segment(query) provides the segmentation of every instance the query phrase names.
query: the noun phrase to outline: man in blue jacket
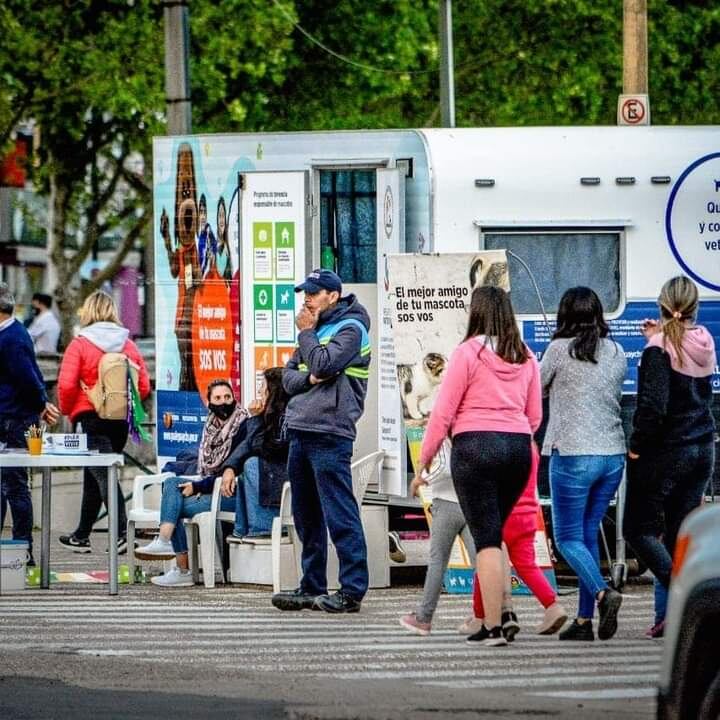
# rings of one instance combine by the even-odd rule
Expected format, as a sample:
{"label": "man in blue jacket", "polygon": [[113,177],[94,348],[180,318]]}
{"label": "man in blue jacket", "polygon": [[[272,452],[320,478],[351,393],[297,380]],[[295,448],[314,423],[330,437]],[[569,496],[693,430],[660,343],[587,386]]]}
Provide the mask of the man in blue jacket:
{"label": "man in blue jacket", "polygon": [[[303,576],[298,590],[273,595],[273,605],[282,610],[318,609],[333,613],[357,612],[368,587],[367,551],[358,505],[354,497],[350,467],[357,422],[363,411],[370,365],[369,316],[353,294],[341,298],[341,279],[330,270],[315,270],[294,291],[305,293],[305,304],[297,317],[298,347],[284,370],[283,386],[291,398],[286,409],[286,424],[289,434],[288,472],[292,489],[292,507],[295,527],[303,544],[302,561]],[[338,554],[340,591],[328,596],[326,572],[328,531]]]}
{"label": "man in blue jacket", "polygon": [[[24,448],[26,444],[24,433],[33,424],[39,424],[40,418],[52,425],[59,417],[59,410],[48,401],[43,378],[36,362],[33,342],[24,325],[13,317],[15,300],[6,283],[0,283],[0,441],[10,448]],[[13,539],[28,541],[30,551],[30,564],[34,564],[32,557],[32,538],[33,516],[27,473],[24,468],[3,468],[0,477],[0,529],[3,525],[8,503],[13,517]]]}

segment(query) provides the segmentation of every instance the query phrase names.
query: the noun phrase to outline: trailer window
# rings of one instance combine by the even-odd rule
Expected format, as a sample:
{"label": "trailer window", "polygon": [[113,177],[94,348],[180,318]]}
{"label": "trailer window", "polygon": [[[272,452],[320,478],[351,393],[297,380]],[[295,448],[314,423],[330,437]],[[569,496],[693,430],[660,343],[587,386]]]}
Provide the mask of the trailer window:
{"label": "trailer window", "polygon": [[[488,231],[483,234],[485,249],[506,249],[523,259],[532,272],[547,313],[556,313],[562,294],[567,288],[580,285],[590,287],[596,291],[607,314],[618,310],[621,300],[620,232],[541,232],[533,231],[522,233]],[[540,314],[541,310],[536,291],[526,269],[514,257],[509,257],[509,265],[512,303],[517,314]]]}
{"label": "trailer window", "polygon": [[322,266],[336,271],[345,283],[376,283],[376,175],[374,170],[321,170],[320,175],[320,233]]}

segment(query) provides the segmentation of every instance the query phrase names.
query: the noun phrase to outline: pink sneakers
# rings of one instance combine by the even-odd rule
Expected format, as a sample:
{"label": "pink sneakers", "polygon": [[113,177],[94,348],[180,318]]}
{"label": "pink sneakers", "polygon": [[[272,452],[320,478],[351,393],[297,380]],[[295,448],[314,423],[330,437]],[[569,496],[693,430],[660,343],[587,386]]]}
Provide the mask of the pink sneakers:
{"label": "pink sneakers", "polygon": [[424,636],[429,636],[431,632],[431,623],[425,623],[418,620],[414,612],[402,616],[399,620],[399,624],[408,631],[417,635]]}

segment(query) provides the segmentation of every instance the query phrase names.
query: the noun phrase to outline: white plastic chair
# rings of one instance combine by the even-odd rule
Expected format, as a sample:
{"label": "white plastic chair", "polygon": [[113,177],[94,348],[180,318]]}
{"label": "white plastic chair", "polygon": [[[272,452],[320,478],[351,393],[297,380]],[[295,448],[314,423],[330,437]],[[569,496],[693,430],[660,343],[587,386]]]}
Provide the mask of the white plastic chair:
{"label": "white plastic chair", "polygon": [[[301,562],[302,546],[294,525],[291,507],[292,503],[290,482],[285,482],[283,489],[279,516],[274,519],[271,533],[273,576],[273,593],[281,592],[281,545],[285,543],[293,543],[293,552],[297,576],[296,587],[299,583],[302,575]],[[353,493],[360,510],[362,507],[362,501],[368,486],[374,476],[379,474],[379,469],[385,453],[380,450],[369,454],[351,464]],[[282,530],[287,530],[287,538],[282,537]]]}
{"label": "white plastic chair", "polygon": [[219,521],[235,522],[235,511],[220,511],[220,490],[223,478],[217,477],[214,483],[210,510],[185,519],[185,527],[188,534],[188,543],[190,555],[190,565],[192,569],[194,582],[199,583],[198,546],[198,541],[200,546],[200,555],[203,571],[203,581],[206,588],[215,588],[215,575],[216,549],[219,556],[220,565],[222,569],[222,534]]}
{"label": "white plastic chair", "polygon": [[127,513],[127,561],[129,572],[130,583],[135,583],[135,574],[136,560],[134,552],[135,548],[135,536],[137,528],[158,528],[160,523],[160,511],[159,506],[146,504],[145,492],[147,488],[161,483],[173,476],[171,472],[152,475],[137,475],[134,479],[131,506]]}

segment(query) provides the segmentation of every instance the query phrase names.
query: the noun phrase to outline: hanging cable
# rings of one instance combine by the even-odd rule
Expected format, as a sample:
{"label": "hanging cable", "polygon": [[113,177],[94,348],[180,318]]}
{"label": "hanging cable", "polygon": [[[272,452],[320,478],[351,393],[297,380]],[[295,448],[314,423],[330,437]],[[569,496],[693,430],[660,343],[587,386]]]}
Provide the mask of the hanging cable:
{"label": "hanging cable", "polygon": [[[365,70],[392,75],[415,75],[434,74],[439,72],[439,66],[431,69],[421,70],[396,70],[387,68],[383,68],[356,61],[331,49],[321,41],[297,23],[283,5],[276,0],[272,0],[276,7],[293,26],[296,30],[302,34],[307,40],[338,60],[355,67]],[[455,65],[456,70],[470,65],[480,64],[479,61],[470,61],[468,62]]]}

